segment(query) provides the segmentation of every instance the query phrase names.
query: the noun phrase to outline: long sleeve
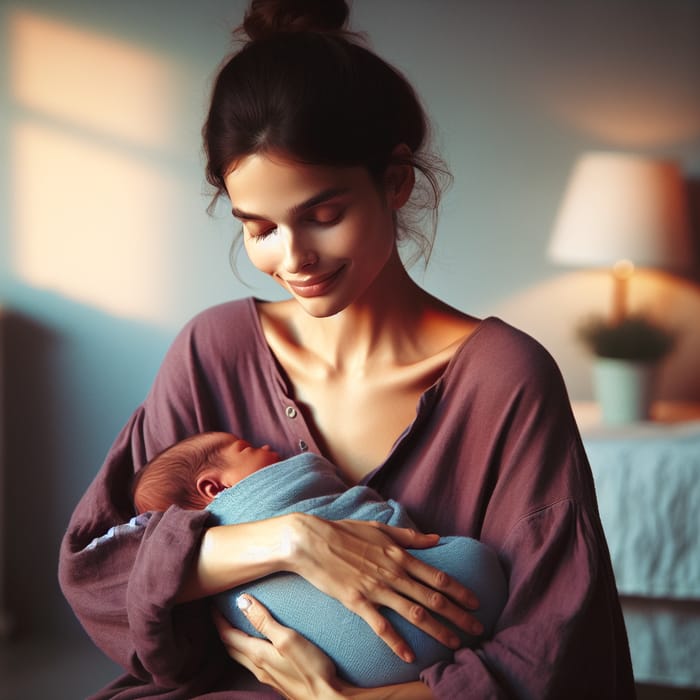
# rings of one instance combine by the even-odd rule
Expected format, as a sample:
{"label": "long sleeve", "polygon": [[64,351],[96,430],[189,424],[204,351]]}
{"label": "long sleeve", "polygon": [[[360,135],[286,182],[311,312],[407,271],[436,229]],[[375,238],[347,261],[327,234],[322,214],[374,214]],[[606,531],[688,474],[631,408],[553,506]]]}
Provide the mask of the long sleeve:
{"label": "long sleeve", "polygon": [[627,640],[608,552],[598,514],[592,478],[560,374],[550,355],[530,338],[493,319],[482,324],[438,384],[423,399],[412,431],[398,444],[390,462],[368,482],[384,495],[402,502],[422,530],[476,537],[496,550],[508,578],[509,596],[493,635],[477,649],[459,649],[452,663],[438,663],[421,675],[437,698],[525,698],[533,700],[591,698],[618,700],[635,697]]}
{"label": "long sleeve", "polygon": [[[616,597],[610,585],[605,559],[591,536],[591,525],[573,501],[562,501],[528,517],[518,526],[505,544],[502,554],[511,564],[510,595],[494,636],[475,651],[464,649],[456,653],[454,664],[444,664],[427,669],[423,676],[439,698],[469,697],[478,698],[607,698],[614,699],[634,697],[629,670],[621,653],[623,640],[617,638],[621,625]],[[615,678],[617,665],[621,667],[620,678]]]}
{"label": "long sleeve", "polygon": [[202,625],[208,613],[202,603],[193,603],[174,610],[174,599],[184,575],[197,551],[206,518],[206,513],[171,508],[165,513],[134,517],[126,502],[132,466],[132,443],[141,433],[143,410],[139,410],[125,427],[109,454],[107,461],[75,509],[61,547],[59,578],[63,592],[88,634],[103,651],[135,677],[169,687],[177,685],[209,663],[204,653],[210,644],[210,625]]}
{"label": "long sleeve", "polygon": [[[174,600],[197,553],[209,514],[172,507],[164,513],[134,517],[130,491],[131,476],[157,452],[190,434],[211,429],[229,430],[245,434],[249,417],[246,401],[240,400],[239,384],[230,377],[221,357],[245,367],[256,352],[245,342],[246,334],[219,332],[221,327],[228,329],[232,324],[219,324],[220,308],[192,320],[176,337],[143,404],[136,410],[109,450],[106,460],[74,510],[62,542],[59,561],[59,580],[64,594],[84,628],[98,647],[136,679],[157,687],[183,687],[181,697],[195,697],[194,686],[185,686],[195,677],[195,686],[207,690],[225,662],[231,666],[215,633],[208,600],[174,606]],[[233,315],[233,329],[238,316],[248,314],[246,305],[234,304],[225,312]],[[288,448],[279,436],[271,436],[280,452]],[[240,385],[246,385],[245,373],[241,374]],[[259,426],[260,433],[266,432],[267,425]]]}

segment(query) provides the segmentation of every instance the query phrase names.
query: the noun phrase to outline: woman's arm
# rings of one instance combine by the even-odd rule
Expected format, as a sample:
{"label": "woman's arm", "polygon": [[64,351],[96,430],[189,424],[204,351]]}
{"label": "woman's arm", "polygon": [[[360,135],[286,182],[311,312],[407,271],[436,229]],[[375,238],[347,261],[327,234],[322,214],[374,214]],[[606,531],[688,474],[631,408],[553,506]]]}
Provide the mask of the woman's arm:
{"label": "woman's arm", "polygon": [[253,523],[212,527],[205,533],[196,562],[176,600],[182,602],[214,594],[278,571],[288,571],[296,573],[364,619],[370,627],[401,658],[408,662],[415,660],[413,652],[377,608],[381,606],[389,607],[447,646],[456,649],[461,642],[450,629],[430,613],[438,613],[471,634],[480,634],[482,625],[464,608],[475,608],[478,604],[471,592],[443,573],[406,553],[404,547],[420,548],[436,544],[437,536],[421,534],[413,530],[357,521],[326,521],[300,512]]}
{"label": "woman's arm", "polygon": [[[623,700],[634,697],[634,688],[623,620],[605,540],[596,507],[594,486],[561,376],[551,357],[530,339],[501,327],[497,337],[482,336],[481,362],[472,361],[453,389],[455,426],[463,423],[462,443],[455,446],[443,468],[453,471],[455,459],[464,466],[459,499],[431,494],[430,507],[463,523],[470,523],[470,515],[483,509],[484,517],[479,523],[479,537],[496,549],[508,576],[509,596],[492,638],[483,641],[478,650],[458,649],[451,665],[438,664],[425,670],[420,676],[438,698],[462,697],[466,689],[476,697],[511,698]],[[470,379],[483,371],[493,378],[475,390]],[[484,501],[469,499],[469,493],[486,493]],[[468,404],[460,405],[457,395],[469,395]]]}
{"label": "woman's arm", "polygon": [[295,517],[287,515],[271,519],[242,524],[215,526],[206,530],[196,558],[177,596],[177,602],[182,603],[216,594],[243,583],[254,580],[285,569],[292,554],[291,541]]}
{"label": "woman's arm", "polygon": [[[135,412],[114,442],[104,464],[76,507],[61,545],[59,579],[65,596],[82,625],[99,648],[133,676],[169,687],[178,686],[222,658],[217,635],[207,616],[201,613],[207,607],[201,596],[281,568],[300,574],[316,586],[359,613],[400,654],[402,642],[375,607],[384,603],[418,623],[428,634],[445,635],[447,631],[425,612],[429,609],[456,616],[454,622],[467,624],[466,613],[448,600],[468,601],[468,593],[405,555],[397,545],[420,548],[435,543],[432,537],[407,532],[396,541],[386,534],[393,530],[369,525],[341,526],[301,517],[288,519],[306,525],[281,534],[276,523],[245,530],[206,530],[207,513],[170,508],[167,513],[145,516],[130,523],[133,511],[129,486],[134,472],[154,454],[185,436],[219,424],[214,391],[219,375],[206,369],[192,325],[180,334],[168,353],[146,401]],[[411,583],[421,604],[416,606],[394,583],[400,570],[430,583],[436,575],[435,586]],[[335,563],[343,560],[343,551],[352,549],[354,562],[343,566],[354,570],[352,587],[345,586],[347,576],[337,574]],[[236,425],[248,415],[242,407],[242,416],[226,417],[225,424]],[[280,548],[292,546],[286,555],[287,563],[280,563]],[[236,410],[246,402],[233,402],[230,410]],[[325,565],[317,568],[319,556]]]}
{"label": "woman's arm", "polygon": [[59,579],[63,593],[78,619],[94,642],[112,659],[135,677],[147,680],[152,678],[164,685],[176,685],[208,664],[216,639],[210,625],[202,622],[202,613],[195,609],[198,604],[205,610],[205,603],[193,603],[174,612],[175,599],[186,569],[195,558],[206,523],[207,513],[172,508],[168,513],[131,517],[128,489],[133,468],[132,436],[141,433],[144,412],[139,409],[122,431],[102,468],[76,506],[62,541],[59,562]]}

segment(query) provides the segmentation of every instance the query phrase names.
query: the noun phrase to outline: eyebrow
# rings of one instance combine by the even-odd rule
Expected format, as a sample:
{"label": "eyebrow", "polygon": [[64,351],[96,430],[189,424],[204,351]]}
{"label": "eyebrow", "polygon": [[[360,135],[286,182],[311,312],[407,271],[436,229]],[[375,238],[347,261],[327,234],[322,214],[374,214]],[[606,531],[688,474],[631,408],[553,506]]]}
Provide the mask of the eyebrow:
{"label": "eyebrow", "polygon": [[[338,196],[345,194],[349,191],[349,188],[334,187],[324,190],[304,201],[291,207],[289,214],[293,216],[319,205]],[[256,214],[243,211],[234,206],[231,213],[237,218],[246,220],[259,221],[267,220],[267,217]]]}

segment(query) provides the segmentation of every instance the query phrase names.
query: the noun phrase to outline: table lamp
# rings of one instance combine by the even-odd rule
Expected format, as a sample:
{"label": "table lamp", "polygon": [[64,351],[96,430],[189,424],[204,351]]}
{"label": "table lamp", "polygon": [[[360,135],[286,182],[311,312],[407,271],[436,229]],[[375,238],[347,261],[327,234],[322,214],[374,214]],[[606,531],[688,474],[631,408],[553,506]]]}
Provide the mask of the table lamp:
{"label": "table lamp", "polygon": [[650,319],[628,314],[627,303],[628,283],[636,266],[680,270],[692,262],[687,195],[680,169],[675,162],[616,152],[590,152],[582,155],[575,164],[557,215],[548,251],[549,257],[557,262],[585,267],[603,267],[612,270],[613,298],[609,318],[591,318],[579,328],[579,335],[597,358],[593,368],[594,384],[605,423],[623,423],[646,419],[649,414],[656,367],[659,361],[668,354],[675,341],[675,333]]}
{"label": "table lamp", "polygon": [[549,257],[557,263],[587,267],[606,267],[611,269],[613,280],[612,322],[621,321],[627,314],[627,284],[636,267],[680,269],[690,266],[692,258],[689,230],[687,195],[680,169],[674,161],[656,159],[632,154],[613,152],[589,152],[582,155],[575,164],[557,215],[548,250]]}

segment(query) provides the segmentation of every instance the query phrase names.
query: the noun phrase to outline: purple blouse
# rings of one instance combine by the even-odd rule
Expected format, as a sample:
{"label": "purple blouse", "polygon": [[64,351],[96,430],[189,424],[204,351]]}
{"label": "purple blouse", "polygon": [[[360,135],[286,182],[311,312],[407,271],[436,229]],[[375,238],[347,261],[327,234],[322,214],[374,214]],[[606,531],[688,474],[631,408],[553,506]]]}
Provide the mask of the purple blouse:
{"label": "purple blouse", "polygon": [[[609,556],[599,517],[592,478],[559,370],[550,355],[530,337],[495,318],[487,318],[460,347],[438,381],[421,396],[414,419],[394,445],[387,459],[363,480],[385,497],[401,502],[422,531],[470,536],[496,549],[509,581],[509,598],[492,637],[475,649],[458,649],[452,662],[427,667],[420,676],[437,698],[627,699],[635,697],[627,639]],[[206,430],[223,430],[242,435],[254,444],[268,444],[284,458],[308,450],[322,454],[285,375],[265,342],[254,299],[247,298],[207,309],[189,322],[174,341],[149,393],[115,441],[104,464],[75,509],[61,546],[59,577],[64,594],[92,640],[127,672],[95,697],[168,699],[279,697],[225,655],[210,619],[208,600],[175,606],[173,601],[198,548],[208,514],[171,507],[166,513],[134,518],[128,487],[131,475],[154,454],[187,435]]]}

